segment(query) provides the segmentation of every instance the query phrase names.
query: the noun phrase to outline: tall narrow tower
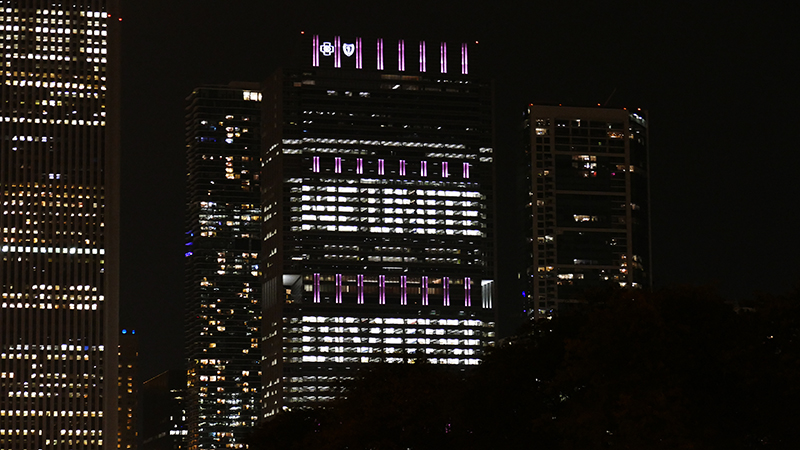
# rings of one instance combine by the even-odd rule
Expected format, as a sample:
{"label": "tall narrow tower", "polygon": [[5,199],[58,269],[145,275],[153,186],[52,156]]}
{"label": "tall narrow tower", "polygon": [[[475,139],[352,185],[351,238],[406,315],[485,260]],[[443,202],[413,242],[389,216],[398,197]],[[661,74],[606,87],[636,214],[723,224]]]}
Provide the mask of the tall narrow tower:
{"label": "tall narrow tower", "polygon": [[121,19],[113,0],[78,0],[67,2],[47,0],[18,0],[0,2],[0,34],[4,35],[0,66],[3,75],[0,90],[0,184],[2,199],[0,256],[0,447],[6,449],[88,449],[117,448],[118,239],[119,152],[117,38]]}
{"label": "tall narrow tower", "polygon": [[188,98],[187,117],[187,145],[186,284],[186,337],[188,364],[187,412],[189,449],[244,448],[242,438],[258,419],[258,395],[260,383],[259,329],[261,319],[259,273],[260,241],[259,183],[260,168],[260,86],[233,82],[230,86],[197,88]]}
{"label": "tall narrow tower", "polygon": [[316,404],[335,398],[337,385],[362,366],[374,362],[412,362],[423,361],[462,370],[477,364],[486,345],[492,340],[494,319],[493,210],[493,132],[491,83],[474,75],[476,43],[340,36],[305,35],[302,68],[277,72],[264,86],[262,141],[264,172],[262,181],[264,284],[263,371],[264,415],[274,414],[282,408]]}
{"label": "tall narrow tower", "polygon": [[585,290],[613,286],[649,288],[651,284],[650,269],[649,179],[647,120],[645,112],[620,109],[530,105],[524,127],[528,133],[529,195],[528,199],[530,242],[527,297],[529,316],[543,317],[577,306]]}

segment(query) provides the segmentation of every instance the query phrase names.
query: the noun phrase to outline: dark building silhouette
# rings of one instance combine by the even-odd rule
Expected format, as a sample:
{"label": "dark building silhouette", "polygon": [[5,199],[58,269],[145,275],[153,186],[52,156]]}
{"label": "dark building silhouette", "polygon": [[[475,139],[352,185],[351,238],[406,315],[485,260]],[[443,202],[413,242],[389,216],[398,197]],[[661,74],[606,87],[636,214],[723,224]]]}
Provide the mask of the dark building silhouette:
{"label": "dark building silhouette", "polygon": [[223,448],[243,448],[242,437],[258,420],[258,395],[260,383],[259,329],[261,320],[259,273],[260,243],[260,195],[259,191],[260,157],[260,96],[257,85],[233,84],[223,87],[199,87],[189,96],[186,119],[187,171],[186,255],[186,348],[188,361],[187,416],[188,430],[187,449]]}
{"label": "dark building silhouette", "polygon": [[526,116],[528,179],[529,239],[528,290],[526,294],[529,316],[543,317],[577,306],[584,290],[609,286],[651,287],[650,255],[648,132],[646,114],[637,110],[530,105]]}
{"label": "dark building silhouette", "polygon": [[119,401],[118,424],[118,449],[137,449],[138,433],[138,387],[139,383],[138,374],[138,339],[134,330],[122,329],[119,341],[119,348],[118,395]]}
{"label": "dark building silhouette", "polygon": [[476,43],[309,35],[305,34],[300,55],[304,64],[299,68],[277,71],[263,88],[262,269],[264,280],[263,370],[264,416],[272,415],[284,407],[311,405],[334,398],[338,382],[351,376],[362,365],[374,362],[412,362],[421,360],[462,369],[477,365],[485,347],[494,339],[493,192],[493,128],[491,83],[473,75]]}
{"label": "dark building silhouette", "polygon": [[188,432],[186,421],[186,372],[182,370],[168,370],[148,380],[143,383],[142,408],[143,415],[142,442],[142,450],[185,450]]}
{"label": "dark building silhouette", "polygon": [[4,49],[0,57],[3,73],[0,96],[0,189],[2,198],[0,266],[0,449],[115,449],[117,442],[117,384],[119,245],[119,114],[118,37],[120,25],[117,2],[110,0],[77,0],[66,2],[42,0],[2,1],[0,12]]}

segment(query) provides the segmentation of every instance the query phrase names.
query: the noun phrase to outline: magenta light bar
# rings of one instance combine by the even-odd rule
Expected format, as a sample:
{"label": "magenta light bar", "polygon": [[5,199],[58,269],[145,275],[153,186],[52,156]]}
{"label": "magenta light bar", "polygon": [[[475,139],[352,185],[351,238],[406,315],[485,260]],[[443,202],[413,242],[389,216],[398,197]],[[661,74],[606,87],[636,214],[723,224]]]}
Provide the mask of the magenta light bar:
{"label": "magenta light bar", "polygon": [[400,174],[401,176],[405,176],[406,174],[406,161],[404,160],[400,160],[399,171],[400,169]]}
{"label": "magenta light bar", "polygon": [[385,174],[384,165],[384,161],[383,159],[379,159],[378,162],[378,173],[379,175],[383,175]]}
{"label": "magenta light bar", "polygon": [[318,273],[314,273],[313,276],[313,300],[316,304],[320,302],[320,274]]}
{"label": "magenta light bar", "polygon": [[342,303],[342,274],[336,274],[335,277],[336,286],[335,297],[336,303]]}
{"label": "magenta light bar", "polygon": [[440,65],[441,73],[444,73],[443,74],[447,73],[447,46],[446,42],[442,42],[440,45]]}
{"label": "magenta light bar", "polygon": [[428,304],[428,277],[423,275],[422,280],[422,284],[421,288],[422,294],[422,299],[423,305],[427,306]]}
{"label": "magenta light bar", "polygon": [[337,69],[341,67],[341,37],[339,36],[335,36],[334,41],[334,65]]}
{"label": "magenta light bar", "polygon": [[404,275],[400,277],[400,283],[401,301],[401,305],[407,305],[407,276]]}
{"label": "magenta light bar", "polygon": [[468,44],[466,43],[462,43],[461,55],[461,59],[462,73],[464,75],[468,74]]}
{"label": "magenta light bar", "polygon": [[419,47],[420,55],[420,72],[426,72],[426,45],[425,41],[420,41]]}
{"label": "magenta light bar", "polygon": [[469,277],[465,277],[464,281],[465,289],[465,306],[470,307],[471,305],[471,278]]}
{"label": "magenta light bar", "polygon": [[377,39],[377,70],[384,70],[383,44],[383,39],[378,38],[380,39]]}
{"label": "magenta light bar", "polygon": [[443,282],[444,302],[444,306],[450,306],[450,288],[449,277],[443,277]]}
{"label": "magenta light bar", "polygon": [[421,161],[420,175],[426,177],[427,177],[427,161]]}
{"label": "magenta light bar", "polygon": [[447,163],[446,161],[442,163],[442,177],[447,178],[449,177],[449,173],[448,162]]}
{"label": "magenta light bar", "polygon": [[405,71],[405,61],[404,48],[405,50],[404,40],[399,40],[398,43],[398,70],[401,71]]}
{"label": "magenta light bar", "polygon": [[320,172],[320,158],[319,156],[315,156],[313,157],[312,158],[312,171],[315,172]]}
{"label": "magenta light bar", "polygon": [[361,158],[357,158],[356,163],[356,173],[359,174],[363,174],[363,159]]}
{"label": "magenta light bar", "polygon": [[342,167],[342,158],[340,157],[336,157],[335,160],[335,173],[341,173]]}
{"label": "magenta light bar", "polygon": [[358,304],[363,304],[364,302],[364,276],[363,274],[359,274],[358,276],[357,274],[357,300]]}
{"label": "magenta light bar", "polygon": [[312,66],[317,67],[319,66],[319,36],[317,35],[313,35],[312,40]]}
{"label": "magenta light bar", "polygon": [[379,278],[379,303],[383,305],[384,304],[386,303],[386,279],[385,275],[380,275]]}
{"label": "magenta light bar", "polygon": [[355,46],[356,48],[356,68],[358,69],[362,69],[363,67],[362,48],[362,39],[360,38],[356,38]]}
{"label": "magenta light bar", "polygon": [[468,179],[466,178],[470,178],[470,164],[466,162],[464,162],[463,165],[463,178]]}

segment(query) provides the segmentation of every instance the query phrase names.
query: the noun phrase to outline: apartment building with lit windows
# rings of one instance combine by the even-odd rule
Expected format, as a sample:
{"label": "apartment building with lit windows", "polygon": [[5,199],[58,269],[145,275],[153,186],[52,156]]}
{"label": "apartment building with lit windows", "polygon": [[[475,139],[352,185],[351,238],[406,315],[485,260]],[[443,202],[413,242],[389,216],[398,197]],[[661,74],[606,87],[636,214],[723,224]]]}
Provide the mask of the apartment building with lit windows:
{"label": "apartment building with lit windows", "polygon": [[529,195],[527,201],[529,232],[527,310],[530,317],[546,317],[579,305],[585,290],[613,286],[651,288],[649,196],[648,124],[646,114],[642,110],[529,105],[525,121]]}
{"label": "apartment building with lit windows", "polygon": [[494,334],[493,171],[492,87],[489,81],[473,75],[477,43],[314,35],[303,35],[301,68],[277,71],[263,86],[262,267],[265,306],[262,339],[263,415],[270,416],[283,408],[317,404],[335,398],[337,386],[365,364],[380,362],[420,362],[447,365],[457,370],[476,366]]}
{"label": "apartment building with lit windows", "polygon": [[0,91],[0,189],[2,202],[0,260],[0,448],[11,450],[36,449],[108,449],[117,447],[118,249],[119,118],[118,35],[121,24],[116,2],[109,0],[77,0],[66,2],[42,0],[0,1],[0,32],[4,37],[0,65],[3,75]]}
{"label": "apartment building with lit windows", "polygon": [[186,402],[188,433],[186,442],[189,449],[225,448],[244,448],[242,438],[258,419],[260,375],[259,333],[261,320],[259,271],[260,245],[260,105],[259,84],[233,83],[227,86],[198,87],[189,95],[186,119],[187,189],[185,268],[186,319],[185,324],[188,379]]}

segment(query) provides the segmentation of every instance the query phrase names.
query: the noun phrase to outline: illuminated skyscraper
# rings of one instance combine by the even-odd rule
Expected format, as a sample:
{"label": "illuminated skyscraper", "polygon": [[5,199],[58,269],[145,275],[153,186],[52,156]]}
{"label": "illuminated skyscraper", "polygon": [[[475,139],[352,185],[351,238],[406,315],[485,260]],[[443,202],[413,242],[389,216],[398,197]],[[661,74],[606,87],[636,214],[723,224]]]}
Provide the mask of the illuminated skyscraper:
{"label": "illuminated skyscraper", "polygon": [[263,142],[265,172],[262,181],[264,279],[263,386],[265,416],[286,407],[309,405],[333,399],[338,381],[349,377],[363,364],[374,362],[413,362],[421,360],[463,369],[478,364],[485,346],[493,339],[493,143],[492,88],[489,82],[473,75],[474,43],[306,35],[301,69],[279,71],[264,85]]}
{"label": "illuminated skyscraper", "polygon": [[527,152],[529,167],[530,244],[527,297],[529,315],[543,317],[575,306],[585,289],[614,285],[626,287],[650,287],[649,177],[647,124],[645,112],[602,108],[585,108],[530,105],[525,126],[529,136]]}
{"label": "illuminated skyscraper", "polygon": [[122,329],[119,341],[119,352],[118,395],[119,401],[118,424],[118,448],[135,450],[137,446],[138,434],[137,424],[139,415],[138,410],[138,338],[133,330]]}
{"label": "illuminated skyscraper", "polygon": [[261,168],[259,139],[260,103],[259,85],[233,84],[226,87],[199,87],[189,96],[186,120],[187,137],[186,294],[186,337],[188,364],[187,412],[189,449],[228,448],[244,448],[241,439],[258,418],[258,394],[260,383],[259,327],[261,322],[259,272],[260,227],[258,182]]}
{"label": "illuminated skyscraper", "polygon": [[77,0],[66,2],[47,0],[0,1],[0,33],[4,38],[0,64],[3,76],[0,90],[0,188],[2,192],[0,294],[0,449],[96,449],[117,447],[118,240],[119,156],[117,47],[120,19],[115,2],[108,0]]}

